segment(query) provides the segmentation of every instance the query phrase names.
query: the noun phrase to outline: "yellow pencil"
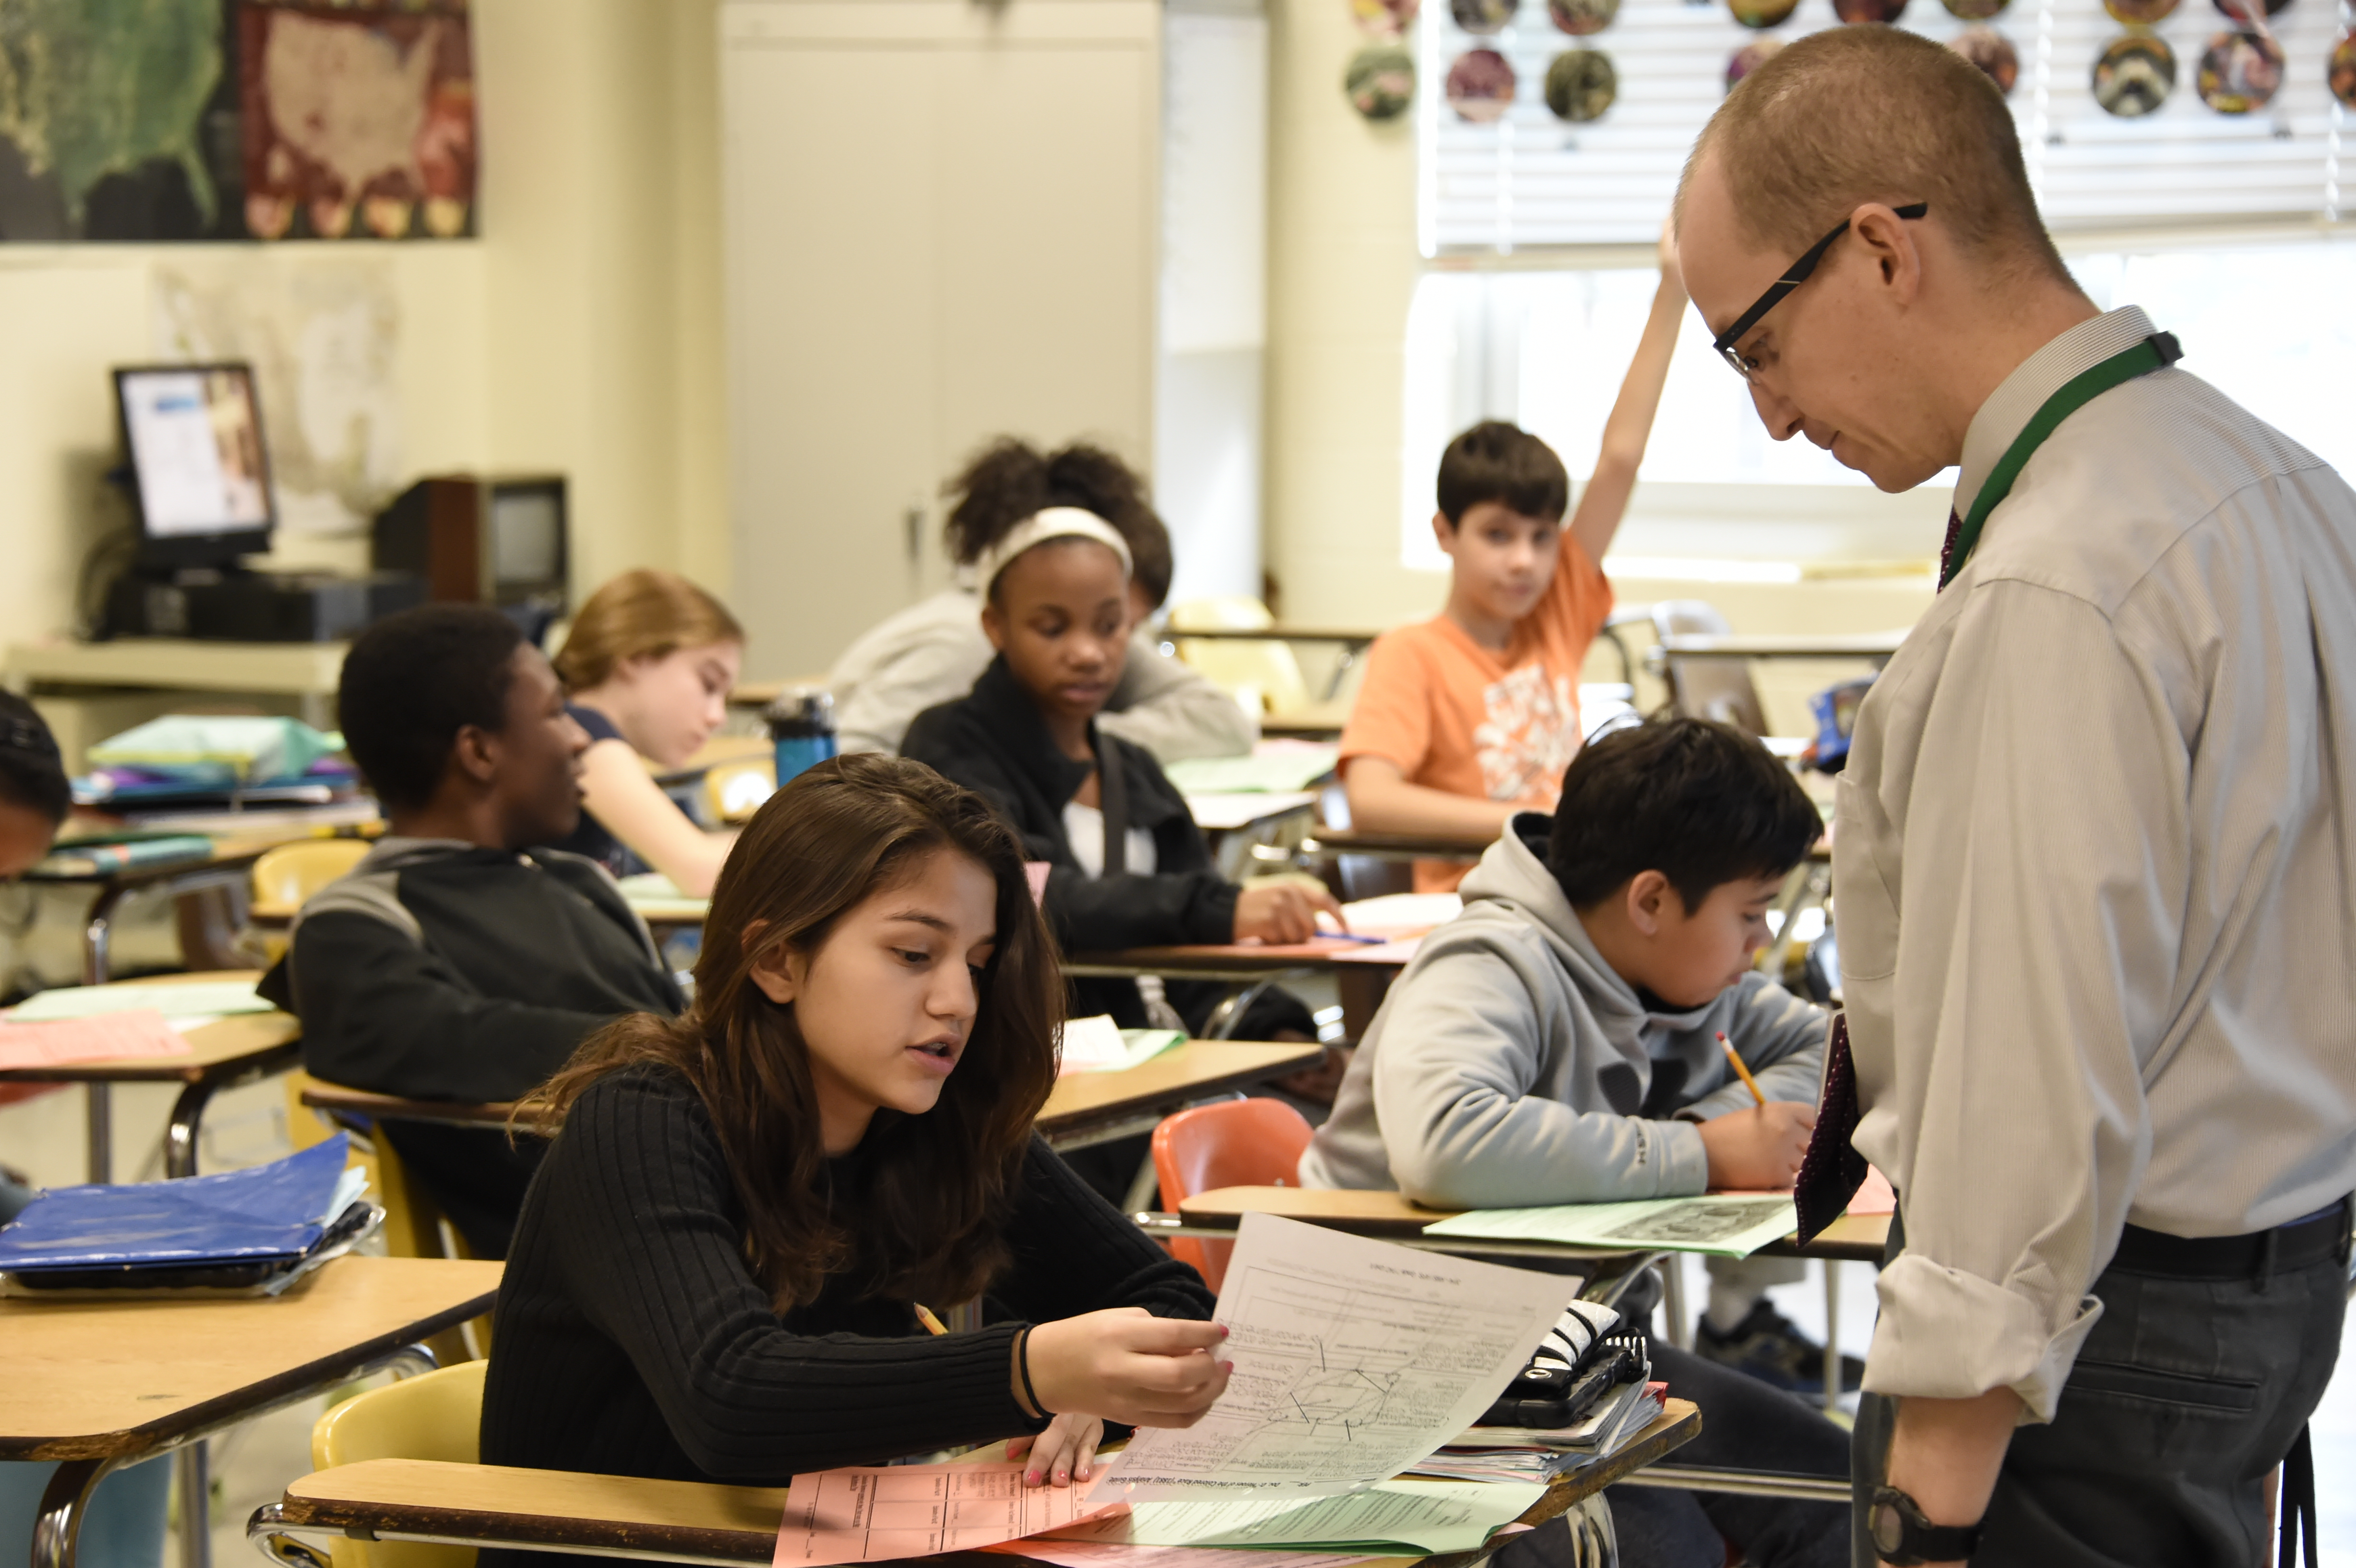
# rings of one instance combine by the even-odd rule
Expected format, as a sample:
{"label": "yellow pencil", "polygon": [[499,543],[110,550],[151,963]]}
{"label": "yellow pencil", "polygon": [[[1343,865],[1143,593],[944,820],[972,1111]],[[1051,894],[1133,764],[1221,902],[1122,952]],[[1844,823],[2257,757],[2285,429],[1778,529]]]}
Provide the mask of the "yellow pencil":
{"label": "yellow pencil", "polygon": [[916,1314],[922,1325],[934,1336],[945,1335],[949,1331],[937,1317],[922,1304],[912,1304]]}
{"label": "yellow pencil", "polygon": [[1763,1107],[1764,1102],[1763,1096],[1754,1078],[1735,1051],[1724,1031],[1720,1031],[1716,1035],[1729,1062],[1751,1093],[1756,1104]]}

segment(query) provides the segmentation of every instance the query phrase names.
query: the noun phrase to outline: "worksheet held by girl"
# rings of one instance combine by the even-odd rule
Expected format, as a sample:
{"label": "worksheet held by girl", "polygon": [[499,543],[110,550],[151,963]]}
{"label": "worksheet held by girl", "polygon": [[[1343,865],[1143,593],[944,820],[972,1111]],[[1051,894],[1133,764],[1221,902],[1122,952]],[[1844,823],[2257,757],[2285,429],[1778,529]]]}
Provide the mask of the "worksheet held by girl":
{"label": "worksheet held by girl", "polygon": [[1471,1426],[1517,1375],[1579,1287],[1579,1281],[1426,1252],[1259,1213],[1244,1216],[1214,1315],[1231,1333],[1221,1351],[1236,1366],[1225,1394],[1195,1425],[1183,1429],[1141,1428],[1093,1491],[1099,1500],[1302,1499],[1355,1491],[1401,1474]]}
{"label": "worksheet held by girl", "polygon": [[1088,1505],[1084,1486],[1027,1488],[1023,1484],[1023,1462],[838,1468],[793,1477],[775,1556],[773,1568],[817,1568],[820,1565],[890,1560],[983,1547],[1070,1525],[1122,1506]]}

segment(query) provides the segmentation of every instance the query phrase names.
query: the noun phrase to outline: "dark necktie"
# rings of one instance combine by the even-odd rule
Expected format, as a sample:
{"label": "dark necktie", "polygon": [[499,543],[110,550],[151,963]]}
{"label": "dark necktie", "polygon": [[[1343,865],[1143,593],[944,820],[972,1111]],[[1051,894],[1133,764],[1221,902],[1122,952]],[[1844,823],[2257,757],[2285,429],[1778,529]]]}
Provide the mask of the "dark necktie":
{"label": "dark necktie", "polygon": [[[1804,1244],[1841,1215],[1868,1174],[1868,1164],[1850,1143],[1860,1118],[1845,1014],[1836,1015],[1828,1045],[1825,1087],[1816,1120],[1795,1181],[1794,1198],[1798,1219],[1797,1237]],[[1952,508],[1939,567],[1942,583],[1946,580],[1961,527],[1960,517]]]}

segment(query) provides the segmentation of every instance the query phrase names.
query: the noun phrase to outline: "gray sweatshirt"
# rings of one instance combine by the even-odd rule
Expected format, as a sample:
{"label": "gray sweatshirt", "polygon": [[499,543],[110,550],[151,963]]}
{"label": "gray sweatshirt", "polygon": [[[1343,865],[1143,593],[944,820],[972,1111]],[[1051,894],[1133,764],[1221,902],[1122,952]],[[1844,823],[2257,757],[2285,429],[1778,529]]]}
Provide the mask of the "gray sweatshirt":
{"label": "gray sweatshirt", "polygon": [[[894,614],[863,635],[838,658],[830,677],[841,750],[896,752],[916,713],[968,695],[994,654],[980,624],[980,596],[969,589],[950,588]],[[1151,635],[1141,630],[1131,640],[1126,668],[1098,722],[1102,729],[1147,750],[1164,764],[1187,758],[1246,754],[1258,740],[1258,720],[1200,673],[1161,653]]]}
{"label": "gray sweatshirt", "polygon": [[1440,1208],[1525,1207],[1700,1194],[1708,1185],[1707,1156],[1695,1121],[1750,1106],[1750,1094],[1727,1065],[1715,1036],[1723,1029],[1771,1101],[1816,1103],[1829,1016],[1754,971],[1703,1008],[1677,1012],[1653,1011],[1598,954],[1543,858],[1548,816],[1520,812],[1462,884],[1463,914],[1430,934],[1391,989],[1351,1062],[1332,1113],[1300,1163],[1303,1187],[1394,1189]]}

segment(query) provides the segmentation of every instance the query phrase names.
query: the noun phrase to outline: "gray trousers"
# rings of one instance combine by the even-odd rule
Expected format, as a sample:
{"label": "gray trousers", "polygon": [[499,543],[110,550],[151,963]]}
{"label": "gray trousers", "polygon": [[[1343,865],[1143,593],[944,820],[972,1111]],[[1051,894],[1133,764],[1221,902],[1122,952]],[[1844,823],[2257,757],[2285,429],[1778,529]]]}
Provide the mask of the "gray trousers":
{"label": "gray trousers", "polygon": [[[2349,1272],[2343,1256],[2254,1279],[2191,1280],[2106,1270],[2091,1288],[2104,1308],[2079,1353],[2051,1424],[2019,1427],[2006,1456],[1973,1568],[2246,1568],[2265,1554],[2265,1477],[2281,1463],[2322,1396],[2338,1357]],[[1895,1402],[1866,1393],[1852,1435],[1857,1503],[1852,1550],[1857,1568],[1878,1563],[1863,1525],[1864,1508],[1885,1473]],[[1890,1255],[1902,1249],[1902,1233],[1893,1222]]]}

